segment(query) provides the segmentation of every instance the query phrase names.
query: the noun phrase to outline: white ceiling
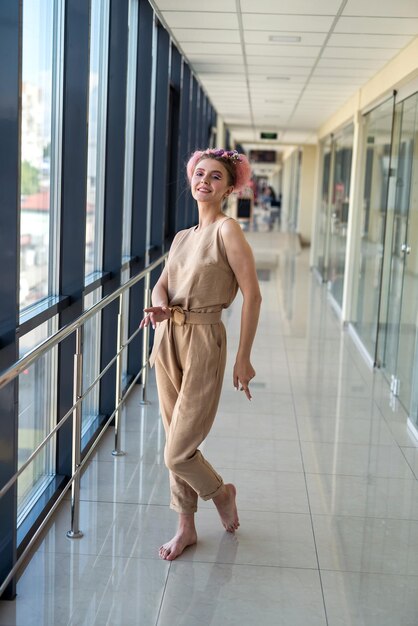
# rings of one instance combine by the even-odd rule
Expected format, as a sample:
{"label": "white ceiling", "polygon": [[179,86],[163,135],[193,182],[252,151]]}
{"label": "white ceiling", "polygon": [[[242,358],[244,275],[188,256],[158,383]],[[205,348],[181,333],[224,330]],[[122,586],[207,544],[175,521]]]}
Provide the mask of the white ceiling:
{"label": "white ceiling", "polygon": [[[195,0],[151,0],[158,15],[187,59],[218,113],[223,117],[234,138],[245,146],[258,143],[260,131],[278,131],[280,144],[295,144],[314,141],[317,129],[358,89],[413,39],[418,33],[418,0],[210,0],[200,3]],[[271,42],[270,36],[301,37],[299,42]],[[271,142],[263,141],[268,147]]]}

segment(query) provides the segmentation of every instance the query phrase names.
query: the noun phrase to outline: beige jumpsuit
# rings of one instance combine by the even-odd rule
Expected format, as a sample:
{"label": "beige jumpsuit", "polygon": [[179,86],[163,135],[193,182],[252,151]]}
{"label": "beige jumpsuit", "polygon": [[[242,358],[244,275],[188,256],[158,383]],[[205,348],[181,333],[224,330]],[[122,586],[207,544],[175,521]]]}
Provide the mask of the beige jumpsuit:
{"label": "beige jumpsuit", "polygon": [[192,228],[178,232],[172,244],[168,262],[164,270],[168,275],[168,292],[169,306],[175,310],[172,318],[159,324],[156,331],[150,362],[155,365],[160,408],[166,433],[165,462],[170,472],[171,508],[180,513],[192,513],[196,511],[198,495],[205,501],[219,494],[224,482],[197,448],[207,436],[215,418],[222,386],[226,357],[226,335],[224,326],[220,320],[222,309],[228,307],[236,296],[238,285],[234,274],[228,262],[221,234],[221,226],[227,218],[223,218],[201,229]]}

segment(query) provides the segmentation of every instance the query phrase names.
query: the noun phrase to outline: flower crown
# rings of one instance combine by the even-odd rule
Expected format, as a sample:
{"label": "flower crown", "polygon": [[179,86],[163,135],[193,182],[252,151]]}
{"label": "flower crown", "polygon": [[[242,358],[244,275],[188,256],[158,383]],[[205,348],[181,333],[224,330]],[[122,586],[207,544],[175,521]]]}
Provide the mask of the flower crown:
{"label": "flower crown", "polygon": [[223,158],[227,158],[233,162],[235,163],[238,162],[242,162],[242,159],[240,155],[237,150],[229,150],[229,151],[222,149],[210,149],[206,151],[207,153],[219,158],[221,157]]}
{"label": "flower crown", "polygon": [[195,169],[198,162],[206,157],[218,159],[225,159],[225,166],[227,161],[233,163],[234,181],[234,191],[241,191],[247,186],[251,178],[251,167],[247,158],[244,154],[240,154],[237,150],[227,150],[216,148],[210,148],[203,150],[196,150],[189,159],[186,167],[188,180],[191,181]]}

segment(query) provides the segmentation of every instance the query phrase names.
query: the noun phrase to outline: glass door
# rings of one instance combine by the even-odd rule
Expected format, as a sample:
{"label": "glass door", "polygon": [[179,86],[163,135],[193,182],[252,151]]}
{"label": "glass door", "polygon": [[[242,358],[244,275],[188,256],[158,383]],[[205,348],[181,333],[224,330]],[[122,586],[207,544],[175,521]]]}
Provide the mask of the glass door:
{"label": "glass door", "polygon": [[335,137],[333,143],[334,161],[332,185],[329,248],[329,257],[327,277],[329,290],[338,305],[342,307],[343,292],[345,272],[345,263],[348,223],[351,168],[354,133],[354,126],[351,124]]}
{"label": "glass door", "polygon": [[323,146],[322,179],[322,183],[321,200],[319,214],[319,219],[317,233],[317,253],[315,262],[315,266],[321,276],[322,280],[326,281],[328,258],[328,240],[330,212],[330,181],[332,180],[331,171],[333,168],[333,163],[331,146],[332,146],[330,136]]}
{"label": "glass door", "polygon": [[411,407],[414,364],[416,357],[415,345],[416,339],[418,300],[417,279],[418,281],[417,250],[413,251],[412,238],[417,238],[417,195],[416,191],[418,183],[417,134],[418,130],[417,119],[418,95],[416,94],[396,105],[395,111],[388,197],[380,313],[378,328],[377,359],[391,383],[391,391],[399,397],[408,412]]}
{"label": "glass door", "polygon": [[382,276],[389,170],[389,164],[391,149],[393,117],[393,97],[386,101],[365,115],[364,120],[364,134],[363,157],[364,169],[362,182],[363,200],[361,207],[355,207],[361,212],[357,259],[358,268],[354,275],[354,299],[352,317],[352,323],[363,344],[372,358],[376,360],[378,316]]}
{"label": "glass door", "polygon": [[403,259],[403,286],[399,330],[399,337],[397,367],[397,377],[400,381],[399,388],[399,398],[407,410],[412,409],[412,395],[414,372],[418,359],[417,344],[418,282],[418,93],[405,102],[405,140],[403,158],[405,169],[405,188],[402,202],[408,204],[405,208],[405,218],[401,228],[402,236],[400,242],[400,248]]}

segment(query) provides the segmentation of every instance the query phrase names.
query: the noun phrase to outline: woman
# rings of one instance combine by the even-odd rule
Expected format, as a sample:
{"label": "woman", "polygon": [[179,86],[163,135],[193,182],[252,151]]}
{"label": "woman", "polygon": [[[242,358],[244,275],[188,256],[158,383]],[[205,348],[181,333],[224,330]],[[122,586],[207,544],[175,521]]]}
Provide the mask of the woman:
{"label": "woman", "polygon": [[160,548],[160,557],[172,561],[197,540],[194,518],[198,496],[205,500],[212,499],[219,513],[224,529],[233,533],[239,526],[235,485],[224,483],[221,477],[204,458],[198,448],[210,431],[217,410],[222,384],[226,358],[226,342],[225,329],[221,321],[221,311],[232,303],[239,286],[243,295],[240,340],[233,372],[233,385],[251,399],[249,384],[255,373],[250,361],[250,353],[257,326],[261,299],[252,252],[237,222],[222,213],[222,204],[232,191],[242,189],[249,179],[251,171],[246,157],[235,151],[207,150],[195,152],[186,166],[192,194],[198,205],[199,222],[197,226],[177,233],[170,249],[169,260],[152,292],[152,307],[146,309],[141,327],[158,324],[150,364],[155,364],[159,401],[166,434],[165,462],[170,472],[171,506],[179,515],[178,531],[174,537]]}

